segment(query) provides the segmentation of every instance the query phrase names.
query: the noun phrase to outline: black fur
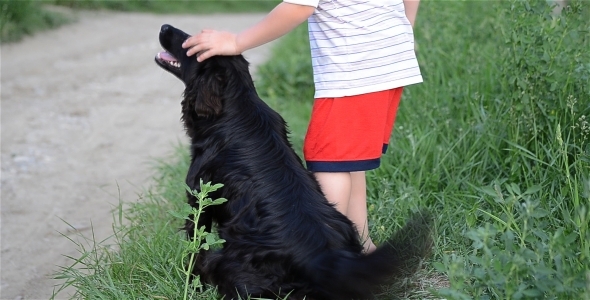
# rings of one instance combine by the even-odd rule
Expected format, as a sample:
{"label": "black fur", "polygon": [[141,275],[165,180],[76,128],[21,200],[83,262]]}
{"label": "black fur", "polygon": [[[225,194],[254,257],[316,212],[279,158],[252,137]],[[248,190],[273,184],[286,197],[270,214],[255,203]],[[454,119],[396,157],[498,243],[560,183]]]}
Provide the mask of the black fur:
{"label": "black fur", "polygon": [[[228,199],[223,205],[208,207],[196,224],[211,229],[215,221],[220,237],[226,241],[222,249],[200,253],[195,270],[203,280],[218,286],[218,291],[228,299],[246,299],[248,295],[267,298],[287,297],[291,299],[369,299],[378,286],[393,276],[401,274],[406,266],[417,262],[414,258],[425,255],[430,248],[429,219],[419,216],[409,223],[390,241],[369,255],[361,254],[362,246],[352,223],[328,203],[313,175],[305,169],[300,159],[293,150],[287,136],[287,128],[284,120],[258,97],[245,59],[241,56],[215,56],[199,64],[194,57],[188,57],[180,45],[189,35],[169,25],[163,25],[159,36],[161,45],[181,63],[180,67],[175,67],[164,59],[156,57],[156,63],[183,81],[186,86],[182,103],[182,119],[191,141],[191,162],[186,181],[192,189],[199,189],[199,181],[225,184],[211,198],[221,197]],[[195,227],[194,222],[187,222],[186,229],[190,238]],[[189,205],[198,206],[194,197],[189,195]]]}

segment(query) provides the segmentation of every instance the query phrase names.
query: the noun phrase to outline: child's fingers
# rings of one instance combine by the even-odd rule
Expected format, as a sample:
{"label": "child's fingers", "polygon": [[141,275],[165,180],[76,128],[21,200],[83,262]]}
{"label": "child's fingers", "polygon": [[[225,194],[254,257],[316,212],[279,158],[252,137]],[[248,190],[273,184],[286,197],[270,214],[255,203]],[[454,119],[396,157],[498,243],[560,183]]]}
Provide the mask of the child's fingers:
{"label": "child's fingers", "polygon": [[203,29],[201,32],[195,35],[191,36],[184,41],[182,45],[183,48],[189,48],[192,46],[193,46],[199,42],[202,38],[203,34],[208,34],[214,31],[215,30],[207,29]]}
{"label": "child's fingers", "polygon": [[182,48],[186,49],[188,48],[187,52],[187,56],[191,56],[205,50],[206,46],[203,44],[204,38],[204,34],[207,34],[212,31],[210,30],[205,29],[198,34],[190,37],[185,40],[182,45]]}
{"label": "child's fingers", "polygon": [[182,45],[183,48],[189,48],[187,52],[187,56],[191,56],[211,49],[212,45],[210,36],[213,30],[207,30],[207,29],[194,36],[188,38]]}
{"label": "child's fingers", "polygon": [[197,36],[199,35],[195,35],[190,37],[183,42],[182,47],[186,49],[187,48],[189,48],[195,45],[196,44]]}
{"label": "child's fingers", "polygon": [[209,50],[203,52],[198,54],[197,57],[197,61],[200,62],[201,62],[211,57],[212,56],[214,56],[213,52]]}
{"label": "child's fingers", "polygon": [[205,50],[202,44],[196,44],[187,50],[187,56],[191,56],[197,54],[197,53],[202,51]]}
{"label": "child's fingers", "polygon": [[196,54],[202,51],[207,50],[208,46],[202,40],[202,38],[196,37],[189,39],[183,43],[183,48],[189,48],[187,51],[187,56],[191,56]]}
{"label": "child's fingers", "polygon": [[182,45],[183,48],[188,48],[187,52],[187,56],[198,55],[197,60],[202,61],[212,56],[219,55],[233,55],[238,54],[236,49],[235,34],[229,32],[210,30],[203,30],[202,32],[194,36],[188,38]]}

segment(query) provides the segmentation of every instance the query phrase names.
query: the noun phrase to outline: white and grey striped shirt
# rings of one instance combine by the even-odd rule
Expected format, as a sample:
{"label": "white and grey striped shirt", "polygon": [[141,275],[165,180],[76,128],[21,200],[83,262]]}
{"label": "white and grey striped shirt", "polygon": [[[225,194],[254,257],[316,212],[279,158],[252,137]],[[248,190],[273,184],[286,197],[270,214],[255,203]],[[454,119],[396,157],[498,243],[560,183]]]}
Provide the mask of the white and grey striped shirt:
{"label": "white and grey striped shirt", "polygon": [[400,87],[422,82],[422,78],[414,50],[414,39],[412,27],[405,14],[403,0],[282,0],[286,2],[317,7],[314,13],[309,19],[308,23],[315,87],[315,98],[342,97],[363,94]]}

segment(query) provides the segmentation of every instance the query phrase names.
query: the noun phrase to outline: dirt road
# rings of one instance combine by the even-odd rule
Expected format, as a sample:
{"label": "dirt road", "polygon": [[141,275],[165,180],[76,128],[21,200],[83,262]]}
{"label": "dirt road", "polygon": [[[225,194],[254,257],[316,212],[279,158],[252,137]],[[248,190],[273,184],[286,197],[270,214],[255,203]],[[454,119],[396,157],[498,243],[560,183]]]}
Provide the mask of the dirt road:
{"label": "dirt road", "polygon": [[[157,158],[166,157],[185,137],[180,122],[180,99],[183,87],[181,82],[155,65],[152,58],[161,49],[156,38],[161,24],[168,23],[193,33],[205,27],[238,31],[262,18],[262,15],[226,15],[192,16],[81,12],[78,22],[53,31],[45,32],[15,44],[1,45],[1,270],[0,299],[49,299],[56,281],[49,279],[58,266],[67,266],[70,262],[64,255],[77,256],[76,246],[59,233],[75,236],[64,220],[89,237],[93,230],[98,241],[112,234],[112,209],[118,205],[120,199],[128,202],[136,200],[143,189],[149,187],[152,170],[150,164]],[[244,53],[252,64],[252,69],[266,58],[270,45]]]}

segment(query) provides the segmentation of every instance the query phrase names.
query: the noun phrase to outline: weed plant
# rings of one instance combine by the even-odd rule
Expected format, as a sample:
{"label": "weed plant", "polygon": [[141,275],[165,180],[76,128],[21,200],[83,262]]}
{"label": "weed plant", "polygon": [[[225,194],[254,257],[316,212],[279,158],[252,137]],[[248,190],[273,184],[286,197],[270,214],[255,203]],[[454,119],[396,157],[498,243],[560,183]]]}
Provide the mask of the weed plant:
{"label": "weed plant", "polygon": [[[427,207],[437,215],[435,253],[418,275],[402,283],[410,292],[401,292],[395,288],[379,299],[411,298],[482,299],[590,299],[590,126],[590,44],[590,7],[579,0],[571,0],[561,15],[553,15],[546,1],[424,1],[421,6],[416,29],[417,51],[425,83],[406,88],[388,153],[382,158],[381,168],[367,173],[371,233],[377,242],[383,241],[402,225],[406,217],[419,208]],[[178,164],[162,164],[159,181],[142,200],[122,211],[129,224],[118,228],[115,241],[118,252],[90,242],[91,247],[81,248],[81,259],[75,259],[79,266],[65,267],[62,276],[78,289],[80,298],[135,299],[178,299],[186,287],[184,267],[191,248],[177,230],[183,223],[167,211],[182,211],[185,197],[182,183],[186,168],[187,153],[183,151]],[[291,129],[291,138],[299,152],[308,121],[313,92],[311,68],[305,27],[301,27],[281,42],[267,64],[259,69],[256,82],[259,94],[285,117]],[[215,289],[197,284],[189,287],[188,299],[215,299]]]}

